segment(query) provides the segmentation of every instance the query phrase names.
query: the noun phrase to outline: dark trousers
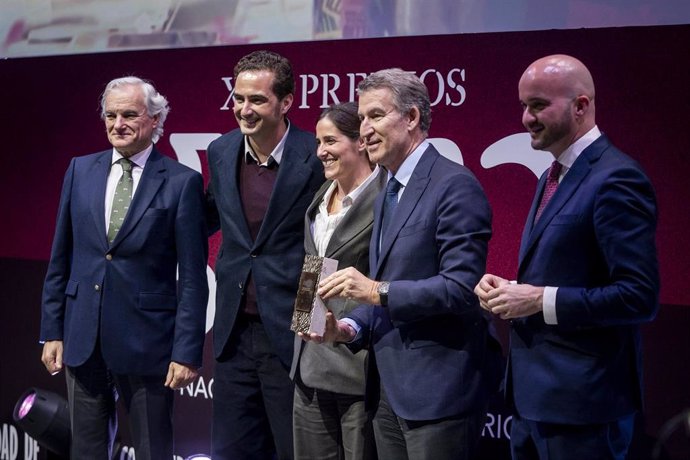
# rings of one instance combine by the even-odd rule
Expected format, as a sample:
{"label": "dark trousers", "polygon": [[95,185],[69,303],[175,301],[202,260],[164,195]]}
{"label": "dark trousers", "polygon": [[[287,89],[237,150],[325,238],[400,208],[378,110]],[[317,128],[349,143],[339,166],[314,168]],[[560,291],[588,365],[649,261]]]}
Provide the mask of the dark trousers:
{"label": "dark trousers", "polygon": [[107,369],[97,345],[95,353],[82,365],[77,367],[67,367],[66,375],[71,425],[71,459],[80,459],[107,460],[111,458],[114,439],[117,429],[116,401],[121,397],[129,416],[133,444],[137,460],[173,458],[173,431],[172,420],[174,392],[164,386],[165,376],[137,376],[113,374]]}
{"label": "dark trousers", "polygon": [[236,324],[227,348],[227,357],[223,356],[215,364],[213,400],[212,456],[213,460],[270,460],[275,452],[278,459],[293,459],[292,426],[292,410],[294,386],[287,371],[273,351],[262,323],[241,318]]}
{"label": "dark trousers", "polygon": [[303,384],[297,375],[295,390],[293,414],[295,460],[371,460],[376,458],[371,419],[371,414],[365,410],[364,396],[350,395],[311,388]]}
{"label": "dark trousers", "polygon": [[486,417],[486,408],[480,411],[462,416],[426,421],[413,421],[402,419],[395,414],[390,406],[382,387],[381,397],[373,423],[377,450],[379,459],[412,460],[470,460],[476,458],[478,450],[479,441]]}
{"label": "dark trousers", "polygon": [[537,422],[525,419],[516,414],[512,418],[511,437],[511,452],[513,460],[624,460],[632,439],[634,424],[634,415],[622,419],[607,423],[584,425],[571,425]]}

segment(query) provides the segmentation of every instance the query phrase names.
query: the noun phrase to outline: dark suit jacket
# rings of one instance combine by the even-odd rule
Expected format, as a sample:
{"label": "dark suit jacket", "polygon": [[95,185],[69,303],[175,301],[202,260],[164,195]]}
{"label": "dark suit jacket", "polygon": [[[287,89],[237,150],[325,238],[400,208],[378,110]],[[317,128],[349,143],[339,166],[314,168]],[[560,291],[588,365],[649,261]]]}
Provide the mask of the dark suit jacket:
{"label": "dark suit jacket", "polygon": [[352,348],[367,346],[373,348],[382,386],[396,415],[409,420],[431,420],[470,413],[484,408],[489,394],[495,390],[499,364],[499,345],[490,337],[487,318],[483,314],[473,290],[485,270],[488,243],[491,235],[491,211],[485,195],[478,182],[469,170],[439,155],[431,145],[421,157],[399,202],[378,256],[377,249],[384,191],[378,196],[375,206],[375,220],[370,252],[371,273],[374,278],[391,282],[388,307],[363,305],[349,314],[362,328]]}
{"label": "dark suit jacket", "polygon": [[535,285],[558,287],[556,306],[558,326],[547,326],[541,313],[512,322],[510,359],[512,394],[518,412],[527,419],[555,423],[601,423],[631,414],[642,406],[640,348],[638,324],[652,319],[657,312],[659,283],[655,243],[656,213],[655,194],[649,181],[637,163],[614,147],[603,135],[583,151],[565,176],[537,223],[533,226],[534,215],[545,183],[545,174],[540,180],[537,194],[527,219],[520,251],[518,282]]}
{"label": "dark suit jacket", "polygon": [[216,260],[217,293],[216,312],[214,323],[214,351],[217,358],[222,356],[234,325],[249,276],[251,271],[256,288],[259,313],[275,352],[288,369],[292,361],[294,334],[290,329],[293,307],[304,257],[303,217],[315,193],[324,181],[323,168],[315,153],[316,144],[314,135],[300,130],[291,124],[274,187],[263,223],[256,240],[252,239],[244,216],[238,183],[239,162],[244,160],[244,137],[239,128],[213,141],[206,150],[212,179],[207,191],[209,226],[211,232],[221,229],[223,241]]}
{"label": "dark suit jacket", "polygon": [[[295,351],[291,371],[292,379],[299,370],[306,383],[313,387],[333,392],[354,395],[364,395],[367,357],[366,351],[354,354],[346,347],[341,344],[327,344],[321,345],[305,341],[295,337]],[[352,266],[365,275],[369,275],[369,248],[373,225],[373,207],[375,198],[385,185],[388,173],[383,169],[379,169],[378,175],[364,190],[334,231],[327,247],[325,256],[339,261],[338,270]],[[305,215],[304,224],[305,237],[304,242],[306,254],[318,255],[313,236],[310,228],[322,200],[332,181],[327,181],[316,194]],[[359,303],[342,299],[336,299],[327,304],[339,320],[356,307]]]}
{"label": "dark suit jacket", "polygon": [[[206,274],[207,242],[204,214],[203,180],[200,174],[159,153],[155,146],[146,164],[125,221],[112,245],[108,244],[105,223],[105,192],[112,154],[112,150],[73,159],[65,175],[52,250],[43,292],[41,332],[41,340],[64,340],[64,363],[72,367],[82,365],[91,355],[98,340],[107,366],[114,373],[136,375],[165,375],[171,360],[196,366],[201,366],[208,290]],[[179,263],[179,284],[175,279]]]}

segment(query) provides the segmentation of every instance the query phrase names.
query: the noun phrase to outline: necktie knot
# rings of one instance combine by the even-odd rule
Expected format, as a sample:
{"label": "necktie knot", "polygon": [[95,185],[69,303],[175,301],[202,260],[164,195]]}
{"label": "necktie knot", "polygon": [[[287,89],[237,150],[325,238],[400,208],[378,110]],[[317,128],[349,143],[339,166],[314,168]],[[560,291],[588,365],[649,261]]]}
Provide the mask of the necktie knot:
{"label": "necktie knot", "polygon": [[395,195],[396,197],[396,202],[397,200],[397,195],[400,189],[401,185],[401,183],[394,178],[396,177],[391,177],[387,184],[386,189],[386,193],[390,195]]}
{"label": "necktie knot", "polygon": [[551,180],[558,180],[562,167],[561,163],[557,162],[559,161],[554,161],[551,166],[549,170],[548,177]]}
{"label": "necktie knot", "polygon": [[119,163],[123,171],[123,174],[131,174],[132,168],[132,161],[126,158],[121,158],[115,163]]}

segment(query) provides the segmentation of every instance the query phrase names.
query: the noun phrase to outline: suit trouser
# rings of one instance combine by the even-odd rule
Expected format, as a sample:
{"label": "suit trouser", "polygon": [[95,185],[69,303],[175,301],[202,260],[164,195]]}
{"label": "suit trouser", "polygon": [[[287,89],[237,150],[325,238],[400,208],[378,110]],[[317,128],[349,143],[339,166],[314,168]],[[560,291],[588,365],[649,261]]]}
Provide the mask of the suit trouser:
{"label": "suit trouser", "polygon": [[377,451],[379,459],[412,460],[470,460],[476,458],[478,451],[479,441],[486,417],[486,410],[489,404],[481,410],[460,416],[426,421],[418,421],[406,420],[396,415],[391,408],[384,391],[381,386],[379,405],[373,422]]}
{"label": "suit trouser", "polygon": [[109,460],[111,456],[117,427],[116,401],[121,397],[128,413],[135,453],[137,460],[173,458],[173,434],[172,421],[174,394],[172,390],[164,386],[165,376],[140,376],[112,374],[107,368],[97,345],[93,355],[82,365],[75,367],[67,367],[66,375],[72,435],[70,451],[72,459]]}
{"label": "suit trouser", "polygon": [[213,460],[270,460],[275,452],[279,460],[293,458],[292,426],[292,411],[294,387],[287,370],[274,352],[262,323],[239,317],[235,325],[227,349],[227,356],[222,356],[215,364],[213,392],[212,456]]}
{"label": "suit trouser", "polygon": [[525,419],[516,414],[512,418],[511,433],[511,452],[513,460],[624,460],[632,439],[634,424],[634,415],[606,423],[582,425],[571,425],[537,422]]}
{"label": "suit trouser", "polygon": [[311,388],[305,385],[297,374],[296,378],[293,416],[295,455],[295,460],[370,460],[376,458],[371,419],[373,415],[365,410],[364,395],[350,395]]}

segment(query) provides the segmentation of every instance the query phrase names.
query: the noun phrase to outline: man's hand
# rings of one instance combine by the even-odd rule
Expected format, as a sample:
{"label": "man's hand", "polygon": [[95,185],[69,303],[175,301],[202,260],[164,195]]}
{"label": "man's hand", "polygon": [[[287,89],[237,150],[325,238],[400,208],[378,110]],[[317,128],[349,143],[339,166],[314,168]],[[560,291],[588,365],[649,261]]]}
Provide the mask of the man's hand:
{"label": "man's hand", "polygon": [[183,364],[171,361],[165,383],[164,385],[174,390],[186,387],[188,385],[197,378],[198,372],[196,368]]}
{"label": "man's hand", "polygon": [[478,296],[480,302],[480,306],[486,310],[491,311],[488,303],[490,298],[489,295],[496,288],[509,284],[509,281],[505,279],[492,274],[486,273],[481,279],[474,289],[474,293]]}
{"label": "man's hand", "polygon": [[350,325],[343,321],[337,321],[330,310],[326,315],[326,325],[324,335],[320,336],[315,333],[308,334],[298,333],[298,336],[303,340],[308,342],[312,341],[317,343],[348,342],[355,338],[356,332]]}
{"label": "man's hand", "polygon": [[63,368],[63,341],[59,340],[52,340],[44,343],[41,359],[48,372],[52,375],[59,373]]}
{"label": "man's hand", "polygon": [[543,310],[543,287],[537,287],[527,284],[512,284],[506,279],[490,274],[485,274],[475,288],[474,291],[479,298],[481,307],[499,316],[503,319],[511,319],[529,316]]}
{"label": "man's hand", "polygon": [[365,276],[352,266],[344,269],[337,271],[321,281],[319,284],[318,295],[325,300],[334,297],[338,297],[356,301],[367,304],[380,304],[380,299],[377,290],[378,282],[370,279]]}

